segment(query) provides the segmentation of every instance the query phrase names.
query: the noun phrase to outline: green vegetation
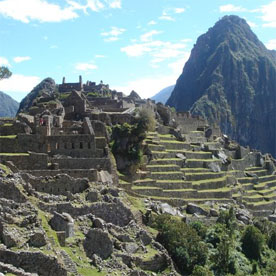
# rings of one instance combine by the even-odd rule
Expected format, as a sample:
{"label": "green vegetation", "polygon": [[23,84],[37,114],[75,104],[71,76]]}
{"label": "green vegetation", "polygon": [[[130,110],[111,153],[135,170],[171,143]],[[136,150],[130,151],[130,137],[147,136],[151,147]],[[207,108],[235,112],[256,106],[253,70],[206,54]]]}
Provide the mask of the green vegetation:
{"label": "green vegetation", "polygon": [[154,217],[150,225],[152,227],[158,231],[157,240],[165,246],[178,268],[183,275],[202,276],[226,276],[235,275],[240,276],[244,275],[267,276],[276,275],[276,267],[275,263],[276,255],[276,225],[265,219],[255,219],[253,225],[243,226],[238,224],[236,220],[234,209],[232,207],[227,211],[222,211],[215,223],[207,227],[204,223],[197,221],[192,221],[188,224],[184,222],[179,218],[164,214]]}
{"label": "green vegetation", "polygon": [[4,66],[0,66],[0,80],[4,79],[9,78],[12,74],[8,68]]}
{"label": "green vegetation", "polygon": [[1,138],[5,139],[3,138],[10,139],[14,139],[18,136],[16,135],[10,135],[6,136],[0,136],[0,140]]}

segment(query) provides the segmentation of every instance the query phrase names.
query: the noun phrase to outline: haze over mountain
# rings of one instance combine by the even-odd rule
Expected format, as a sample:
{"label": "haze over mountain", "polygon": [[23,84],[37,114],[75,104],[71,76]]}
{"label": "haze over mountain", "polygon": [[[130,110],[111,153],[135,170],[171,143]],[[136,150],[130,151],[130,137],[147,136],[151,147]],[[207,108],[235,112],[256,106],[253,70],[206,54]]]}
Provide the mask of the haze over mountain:
{"label": "haze over mountain", "polygon": [[171,93],[173,90],[175,86],[176,85],[173,85],[169,86],[163,89],[156,94],[152,97],[151,98],[151,99],[157,101],[155,102],[160,102],[164,104],[165,104],[169,97],[170,97]]}
{"label": "haze over mountain", "polygon": [[19,105],[20,104],[8,95],[3,92],[0,91],[0,117],[13,117],[16,115]]}
{"label": "haze over mountain", "polygon": [[204,34],[199,37],[183,70],[170,97],[167,102],[168,105],[175,107],[177,111],[189,110],[194,114],[200,114],[211,122],[218,121],[223,132],[229,135],[240,143],[265,152],[271,152],[275,157],[276,153],[276,60],[275,51],[268,50],[252,31],[246,21],[236,16],[225,16]]}

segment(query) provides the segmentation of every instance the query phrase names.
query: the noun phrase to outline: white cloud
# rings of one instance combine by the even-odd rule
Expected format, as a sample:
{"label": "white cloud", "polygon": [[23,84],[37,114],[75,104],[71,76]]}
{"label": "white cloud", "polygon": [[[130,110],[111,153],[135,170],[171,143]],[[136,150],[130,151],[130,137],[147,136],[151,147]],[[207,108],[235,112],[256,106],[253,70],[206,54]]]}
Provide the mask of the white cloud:
{"label": "white cloud", "polygon": [[262,25],[265,27],[276,27],[276,15],[275,17],[276,11],[276,1],[272,1],[270,4],[262,6],[261,9],[262,14],[263,14],[261,18],[266,23]]}
{"label": "white cloud", "polygon": [[85,71],[94,70],[98,68],[95,64],[91,63],[78,63],[77,65],[76,63],[75,69],[79,71]]}
{"label": "white cloud", "polygon": [[132,90],[134,90],[143,98],[149,98],[156,94],[157,93],[162,89],[175,83],[178,76],[172,75],[169,76],[165,75],[158,75],[156,76],[141,78],[131,81],[122,86],[116,86],[112,87],[112,88],[125,93],[125,94],[129,94]]}
{"label": "white cloud", "polygon": [[87,5],[85,6],[85,10],[89,8],[90,9],[95,12],[97,12],[103,9],[105,8],[103,7],[105,7],[103,3],[98,0],[87,0]]}
{"label": "white cloud", "polygon": [[60,5],[48,2],[48,0],[4,0],[0,2],[0,14],[14,19],[20,21],[24,23],[29,23],[30,21],[49,22],[60,22],[66,20],[74,19],[79,17],[78,11],[83,11],[84,13],[88,13],[87,10],[98,12],[101,10],[109,8],[115,9],[116,8],[121,8],[121,0],[86,0],[86,4],[83,5],[78,2],[71,0],[66,0],[66,4],[65,7],[61,7]]}
{"label": "white cloud", "polygon": [[167,13],[163,13],[162,16],[159,17],[160,20],[173,21],[175,21],[175,19],[171,17],[172,16],[165,14]]}
{"label": "white cloud", "polygon": [[163,62],[161,61],[168,60],[174,58],[179,58],[183,56],[185,52],[184,49],[187,45],[183,42],[179,43],[174,43],[157,40],[154,41],[138,43],[135,43],[131,45],[121,48],[121,51],[125,53],[129,56],[132,57],[138,57],[147,54],[152,58],[150,61],[152,64]]}
{"label": "white cloud", "polygon": [[248,24],[251,28],[253,28],[257,27],[257,24],[251,21],[247,20],[246,20]]}
{"label": "white cloud", "polygon": [[140,41],[147,42],[152,40],[152,36],[155,35],[162,33],[161,31],[152,30],[152,31],[146,33],[142,35],[141,35],[140,39],[142,40]]}
{"label": "white cloud", "polygon": [[148,25],[156,25],[158,23],[156,21],[152,20],[149,22],[148,21]]}
{"label": "white cloud", "polygon": [[6,92],[14,92],[27,93],[31,91],[41,80],[39,77],[35,76],[27,76],[19,74],[13,74],[10,78],[2,80],[0,83],[0,90]]}
{"label": "white cloud", "polygon": [[30,21],[34,20],[42,22],[60,22],[66,20],[77,18],[78,14],[74,10],[72,6],[69,6],[65,8],[61,8],[58,4],[51,4],[44,0],[24,0],[26,1],[18,0],[5,0],[0,2],[0,14],[20,21],[25,23],[29,23]]}
{"label": "white cloud", "polygon": [[146,44],[134,44],[121,48],[121,51],[126,53],[128,56],[135,57],[144,55],[146,52],[150,52],[153,50]]}
{"label": "white cloud", "polygon": [[246,9],[240,6],[236,6],[232,4],[229,4],[221,6],[219,8],[220,13],[221,12],[241,12],[246,11]]}
{"label": "white cloud", "polygon": [[174,11],[175,13],[179,14],[185,12],[185,8],[175,8]]}
{"label": "white cloud", "polygon": [[14,62],[19,63],[30,60],[32,58],[28,56],[17,56],[19,57],[15,57],[13,58]]}
{"label": "white cloud", "polygon": [[107,32],[103,32],[102,31],[101,36],[107,37],[104,40],[104,41],[109,42],[116,41],[120,38],[118,37],[123,34],[126,30],[124,28],[112,27],[111,26],[111,30]]}
{"label": "white cloud", "polygon": [[0,57],[0,66],[6,66],[11,67],[11,65],[9,63],[8,59],[4,57]]}
{"label": "white cloud", "polygon": [[106,58],[106,56],[105,55],[101,55],[97,54],[99,55],[95,55],[95,58]]}
{"label": "white cloud", "polygon": [[108,0],[110,1],[106,1],[109,5],[110,8],[121,8],[121,0]]}
{"label": "white cloud", "polygon": [[273,39],[269,41],[265,44],[268,49],[272,50],[276,50],[276,39]]}
{"label": "white cloud", "polygon": [[190,54],[190,52],[185,52],[183,55],[183,57],[179,59],[176,59],[178,60],[169,64],[168,65],[169,68],[173,70],[172,71],[174,74],[179,76],[182,72],[182,68],[183,69],[185,64],[189,58]]}

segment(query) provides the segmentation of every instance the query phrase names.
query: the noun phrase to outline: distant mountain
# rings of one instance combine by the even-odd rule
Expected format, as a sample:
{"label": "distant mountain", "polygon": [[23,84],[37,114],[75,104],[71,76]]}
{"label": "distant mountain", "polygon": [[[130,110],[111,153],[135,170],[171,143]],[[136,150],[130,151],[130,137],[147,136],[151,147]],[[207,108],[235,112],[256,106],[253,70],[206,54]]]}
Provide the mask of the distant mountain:
{"label": "distant mountain", "polygon": [[12,98],[8,95],[0,91],[0,117],[15,117],[16,114],[19,106],[19,103]]}
{"label": "distant mountain", "polygon": [[183,70],[169,99],[166,104],[174,107],[178,110],[189,110],[194,114],[202,115],[211,122],[219,122],[222,131],[244,145],[249,145],[264,152],[270,152],[275,156],[276,152],[276,52],[268,50],[258,39],[244,19],[234,16],[225,16],[204,34],[198,38],[197,42],[192,50],[191,55]]}
{"label": "distant mountain", "polygon": [[176,85],[172,85],[170,86],[169,86],[163,89],[152,97],[151,98],[151,99],[156,101],[156,103],[159,102],[163,103],[164,105],[170,96],[173,90],[175,86]]}

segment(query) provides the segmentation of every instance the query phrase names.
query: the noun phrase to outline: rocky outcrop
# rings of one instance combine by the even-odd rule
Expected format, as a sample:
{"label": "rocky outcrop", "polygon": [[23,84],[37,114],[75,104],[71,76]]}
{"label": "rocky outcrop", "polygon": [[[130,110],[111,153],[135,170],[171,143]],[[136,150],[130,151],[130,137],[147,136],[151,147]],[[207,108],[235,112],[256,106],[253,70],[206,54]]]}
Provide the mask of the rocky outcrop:
{"label": "rocky outcrop", "polygon": [[33,89],[20,103],[18,111],[18,113],[25,111],[26,111],[33,105],[33,101],[38,97],[44,95],[52,96],[56,89],[56,85],[54,80],[51,78],[46,78]]}
{"label": "rocky outcrop", "polygon": [[276,63],[275,54],[271,51],[267,50],[252,31],[246,21],[236,16],[225,16],[203,35],[199,37],[184,68],[170,97],[166,104],[175,107],[178,111],[189,110],[194,114],[201,115],[212,123],[218,121],[223,132],[229,135],[243,145],[249,145],[264,152],[270,152],[274,155],[276,154],[275,135],[275,115],[276,105],[275,97],[276,89]]}

